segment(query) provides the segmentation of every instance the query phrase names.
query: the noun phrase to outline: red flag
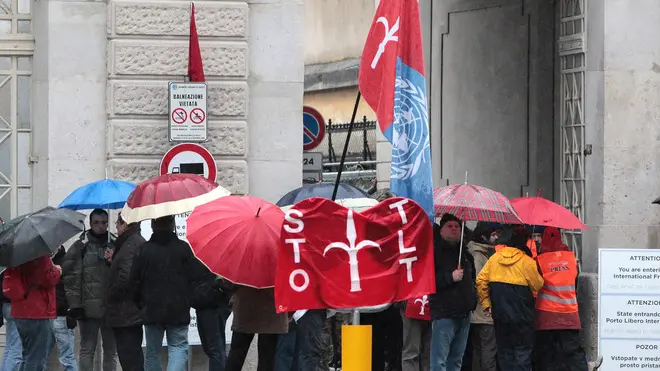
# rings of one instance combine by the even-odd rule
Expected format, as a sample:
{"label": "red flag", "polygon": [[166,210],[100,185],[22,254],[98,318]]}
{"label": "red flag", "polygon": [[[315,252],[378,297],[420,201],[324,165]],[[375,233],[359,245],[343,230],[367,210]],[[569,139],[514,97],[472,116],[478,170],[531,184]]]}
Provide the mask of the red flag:
{"label": "red flag", "polygon": [[[425,89],[424,78],[424,66],[422,36],[418,0],[381,0],[374,17],[363,50],[359,71],[359,88],[365,100],[377,114],[378,123],[385,137],[392,143],[393,124],[396,120],[397,111],[403,108],[396,105],[395,98],[397,94],[407,94],[406,90],[396,85],[397,78],[403,78],[421,86],[414,90]],[[404,109],[413,109],[405,105]],[[426,99],[424,91],[422,99]]]}
{"label": "red flag", "polygon": [[189,44],[188,74],[188,76],[191,82],[204,82],[205,78],[201,53],[197,31],[195,18],[194,3],[191,3],[190,33]]}
{"label": "red flag", "polygon": [[433,228],[425,211],[411,199],[395,198],[388,199],[365,211],[357,212],[346,208],[328,199],[312,198],[299,202],[287,211],[280,238],[275,285],[276,308],[279,313],[303,309],[333,308],[338,309],[373,306],[416,298],[435,292],[435,281],[433,255]]}
{"label": "red flag", "polygon": [[421,297],[408,300],[405,312],[406,317],[416,319],[430,321],[431,319],[430,314],[430,310],[428,297],[429,296],[425,295]]}

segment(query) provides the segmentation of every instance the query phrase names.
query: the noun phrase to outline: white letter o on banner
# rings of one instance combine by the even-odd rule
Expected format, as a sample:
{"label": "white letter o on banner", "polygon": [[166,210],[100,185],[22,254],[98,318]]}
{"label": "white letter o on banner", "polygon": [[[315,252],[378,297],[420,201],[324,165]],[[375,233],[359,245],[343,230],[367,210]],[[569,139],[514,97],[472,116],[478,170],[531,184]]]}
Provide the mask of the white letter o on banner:
{"label": "white letter o on banner", "polygon": [[[290,274],[289,283],[291,288],[297,292],[302,292],[307,289],[308,285],[309,287],[310,280],[309,276],[305,270],[301,269],[296,269]],[[295,284],[294,280],[297,275],[299,275],[303,276],[304,280],[303,284],[299,286]]]}

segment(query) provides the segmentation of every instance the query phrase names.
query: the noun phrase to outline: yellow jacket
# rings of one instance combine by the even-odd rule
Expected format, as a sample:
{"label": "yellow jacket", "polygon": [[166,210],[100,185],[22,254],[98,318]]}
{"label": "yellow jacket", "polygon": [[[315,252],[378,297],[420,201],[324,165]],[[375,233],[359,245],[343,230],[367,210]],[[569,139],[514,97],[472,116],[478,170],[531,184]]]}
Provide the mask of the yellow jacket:
{"label": "yellow jacket", "polygon": [[536,261],[517,248],[507,246],[501,249],[492,256],[487,262],[476,278],[476,286],[481,305],[484,310],[491,308],[493,304],[491,300],[491,290],[494,298],[496,295],[502,299],[503,306],[509,307],[503,302],[512,300],[525,301],[530,301],[533,309],[533,299],[532,294],[537,292],[543,287],[544,281],[538,270]]}

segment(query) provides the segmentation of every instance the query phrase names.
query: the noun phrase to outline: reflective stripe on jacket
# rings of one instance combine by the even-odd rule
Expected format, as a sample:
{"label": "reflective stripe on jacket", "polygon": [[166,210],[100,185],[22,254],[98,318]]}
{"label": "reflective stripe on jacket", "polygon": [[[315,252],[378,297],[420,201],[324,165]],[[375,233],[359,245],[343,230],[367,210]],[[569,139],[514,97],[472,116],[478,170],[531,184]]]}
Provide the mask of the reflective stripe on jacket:
{"label": "reflective stripe on jacket", "polygon": [[561,313],[573,313],[578,311],[578,306],[575,288],[575,281],[578,273],[577,266],[577,262],[574,253],[569,251],[555,251],[539,255],[537,260],[544,279],[544,287],[539,291],[536,302],[536,309],[550,312]]}

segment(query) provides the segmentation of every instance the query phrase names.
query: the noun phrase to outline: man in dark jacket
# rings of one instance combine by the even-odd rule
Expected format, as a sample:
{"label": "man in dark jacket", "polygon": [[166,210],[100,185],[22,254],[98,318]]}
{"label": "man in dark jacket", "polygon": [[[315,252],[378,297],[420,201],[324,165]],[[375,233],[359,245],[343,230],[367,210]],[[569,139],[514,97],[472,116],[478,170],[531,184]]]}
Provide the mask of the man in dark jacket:
{"label": "man in dark jacket", "polygon": [[188,329],[190,322],[189,286],[187,271],[195,258],[190,247],[186,242],[179,240],[175,232],[175,221],[172,215],[150,221],[153,233],[149,241],[139,247],[131,275],[132,285],[136,291],[135,299],[139,308],[144,308],[145,312],[144,320],[146,341],[146,349],[145,370],[161,370],[160,354],[163,338],[166,333],[168,348],[168,370],[182,370],[186,368],[188,355]]}
{"label": "man in dark jacket", "polygon": [[103,371],[115,371],[117,363],[115,340],[111,329],[103,324],[104,311],[103,302],[108,282],[107,280],[110,269],[110,261],[109,257],[113,248],[111,236],[108,231],[108,215],[106,211],[101,209],[95,209],[90,214],[90,230],[84,232],[80,238],[69,248],[62,264],[62,279],[66,292],[67,299],[70,306],[69,315],[78,320],[80,335],[80,346],[79,365],[82,370],[92,370],[100,332],[102,341],[103,353]]}
{"label": "man in dark jacket", "polygon": [[111,264],[105,300],[105,325],[112,328],[116,340],[118,358],[123,371],[142,371],[144,367],[144,358],[142,350],[143,331],[142,327],[143,313],[137,306],[134,300],[134,294],[130,286],[130,275],[135,255],[139,246],[146,242],[141,235],[141,231],[138,223],[126,224],[119,213],[116,226],[119,235],[115,243],[115,248]]}
{"label": "man in dark jacket", "polygon": [[196,309],[197,327],[203,349],[209,360],[209,371],[224,371],[226,362],[226,346],[225,331],[226,321],[230,312],[229,301],[231,297],[231,284],[225,282],[212,272],[197,258],[193,258],[189,269],[190,295],[190,306]]}
{"label": "man in dark jacket", "polygon": [[[64,285],[61,280],[56,286],[56,310],[57,318],[52,321],[52,326],[53,334],[59,353],[59,361],[64,371],[78,371],[78,366],[75,357],[75,335],[73,330],[76,326],[76,320],[72,318],[68,317],[69,306],[66,297]],[[54,255],[52,260],[55,265],[61,265],[66,254],[64,246],[60,246],[59,250]]]}
{"label": "man in dark jacket", "polygon": [[476,307],[477,301],[475,283],[476,276],[473,257],[460,242],[461,236],[461,221],[453,215],[445,214],[438,225],[434,226],[434,248],[436,288],[436,293],[430,296],[430,304],[432,324],[431,365],[431,371],[460,371],[469,333],[470,319],[470,314]]}

